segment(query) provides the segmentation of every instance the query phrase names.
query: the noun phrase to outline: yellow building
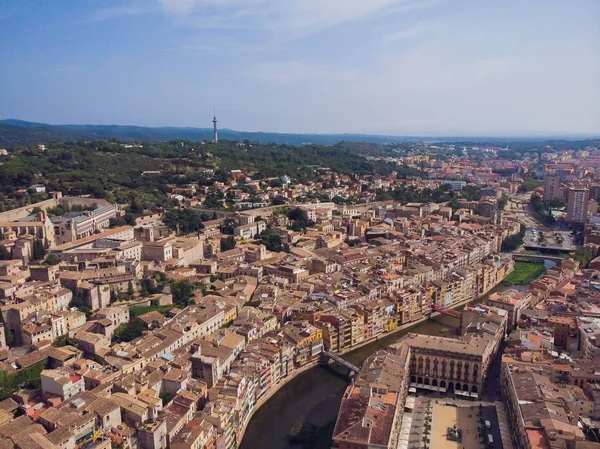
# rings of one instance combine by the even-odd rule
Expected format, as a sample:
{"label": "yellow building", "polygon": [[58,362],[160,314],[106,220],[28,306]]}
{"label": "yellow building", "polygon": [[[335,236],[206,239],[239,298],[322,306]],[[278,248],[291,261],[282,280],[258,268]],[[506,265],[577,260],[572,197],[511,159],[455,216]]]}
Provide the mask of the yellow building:
{"label": "yellow building", "polygon": [[227,308],[224,312],[224,324],[228,324],[232,322],[238,317],[237,308],[233,306],[232,305],[228,311]]}
{"label": "yellow building", "polygon": [[386,317],[384,320],[384,332],[390,332],[394,330],[398,327],[398,322],[395,318]]}

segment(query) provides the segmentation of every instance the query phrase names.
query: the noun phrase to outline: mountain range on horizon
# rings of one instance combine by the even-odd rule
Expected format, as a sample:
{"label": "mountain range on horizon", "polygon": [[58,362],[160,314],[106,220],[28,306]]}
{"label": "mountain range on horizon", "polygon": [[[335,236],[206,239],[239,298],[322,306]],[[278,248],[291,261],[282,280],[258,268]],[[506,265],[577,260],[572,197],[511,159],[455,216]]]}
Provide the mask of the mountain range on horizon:
{"label": "mountain range on horizon", "polygon": [[[0,146],[10,147],[40,143],[80,140],[118,139],[124,141],[166,141],[178,139],[197,141],[213,139],[213,128],[179,127],[150,127],[130,125],[103,125],[77,124],[56,125],[13,119],[0,120]],[[597,137],[598,135],[517,133],[513,136],[483,136],[479,135],[451,136],[397,136],[353,133],[335,134],[288,133],[240,131],[224,128],[219,130],[219,138],[226,140],[246,140],[267,143],[295,145],[317,144],[326,145],[335,145],[341,141],[364,142],[379,144],[387,144],[411,141],[474,141],[478,142],[495,141],[554,139],[577,140]]]}

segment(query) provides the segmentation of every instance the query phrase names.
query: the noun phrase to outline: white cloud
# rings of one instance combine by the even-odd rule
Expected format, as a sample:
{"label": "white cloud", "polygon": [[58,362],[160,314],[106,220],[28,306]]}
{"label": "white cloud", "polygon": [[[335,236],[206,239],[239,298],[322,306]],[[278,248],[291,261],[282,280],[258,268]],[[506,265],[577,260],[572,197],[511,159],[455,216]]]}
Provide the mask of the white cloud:
{"label": "white cloud", "polygon": [[251,8],[264,3],[269,3],[270,0],[157,0],[166,12],[178,15],[186,15],[195,12],[206,13],[218,10],[223,10],[229,8],[242,9]]}
{"label": "white cloud", "polygon": [[390,33],[386,35],[382,38],[383,43],[388,43],[416,37],[432,32],[437,28],[444,25],[446,23],[441,20],[429,20],[415,23],[409,26]]}
{"label": "white cloud", "polygon": [[194,0],[158,0],[165,10],[172,13],[181,14],[188,14],[197,2]]}
{"label": "white cloud", "polygon": [[356,78],[359,73],[355,70],[351,69],[329,68],[321,65],[303,61],[290,61],[288,62],[275,62],[259,64],[249,69],[248,75],[257,79],[270,83],[287,86],[298,84],[303,82],[316,81],[327,81],[344,82],[352,80]]}
{"label": "white cloud", "polygon": [[87,18],[87,21],[92,22],[100,22],[125,17],[129,17],[153,12],[155,8],[151,8],[144,6],[130,5],[132,6],[99,9],[91,12]]}
{"label": "white cloud", "polygon": [[177,15],[180,19],[204,28],[259,28],[274,32],[284,32],[290,34],[308,34],[346,23],[370,18],[385,14],[399,13],[430,6],[439,2],[439,0],[248,0],[158,0],[166,12]]}
{"label": "white cloud", "polygon": [[180,50],[198,52],[214,52],[218,50],[217,46],[206,44],[208,45],[197,44],[199,45],[191,44],[186,44],[176,47],[165,48],[159,51],[165,51]]}

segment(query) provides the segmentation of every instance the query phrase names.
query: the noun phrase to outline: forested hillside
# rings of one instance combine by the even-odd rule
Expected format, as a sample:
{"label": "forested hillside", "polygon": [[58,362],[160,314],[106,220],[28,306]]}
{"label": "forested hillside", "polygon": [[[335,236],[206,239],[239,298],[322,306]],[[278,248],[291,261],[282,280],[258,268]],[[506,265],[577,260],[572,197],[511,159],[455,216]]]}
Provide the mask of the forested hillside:
{"label": "forested hillside", "polygon": [[[38,150],[36,146],[19,147],[11,151],[9,155],[0,157],[0,209],[4,210],[44,199],[46,194],[35,194],[26,190],[33,184],[44,184],[48,191],[59,191],[66,195],[90,195],[97,198],[105,198],[112,202],[129,203],[135,200],[142,208],[170,204],[166,194],[169,190],[168,184],[182,185],[186,184],[209,185],[219,180],[226,180],[231,169],[243,169],[253,173],[253,178],[276,177],[287,174],[297,181],[305,181],[318,177],[318,167],[328,167],[341,174],[390,173],[393,167],[385,162],[369,161],[359,155],[364,149],[347,147],[343,142],[332,147],[315,145],[297,147],[286,145],[249,143],[222,141],[217,144],[186,141],[175,141],[163,143],[145,143],[134,146],[116,141],[102,141],[86,142],[50,143],[47,150]],[[143,171],[160,171],[160,175],[142,176]],[[377,148],[372,148],[372,154],[377,154]]]}
{"label": "forested hillside", "polygon": [[[199,141],[213,138],[213,128],[175,127],[151,127],[112,125],[52,125],[15,120],[0,120],[0,147],[12,147],[18,145],[26,145],[61,141],[115,139],[126,141],[162,142],[177,139]],[[219,129],[219,137],[225,140],[248,140],[266,143],[276,143],[296,145],[316,144],[333,145],[341,141],[370,142],[382,144],[409,140],[405,137],[399,137],[356,134],[301,134],[235,131],[228,129]]]}

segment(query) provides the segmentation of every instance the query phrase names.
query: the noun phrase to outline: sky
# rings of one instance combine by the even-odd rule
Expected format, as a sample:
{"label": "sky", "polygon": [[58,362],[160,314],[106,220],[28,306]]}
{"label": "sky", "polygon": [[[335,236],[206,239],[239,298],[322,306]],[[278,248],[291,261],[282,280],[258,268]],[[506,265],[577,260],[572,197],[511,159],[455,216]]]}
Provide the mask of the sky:
{"label": "sky", "polygon": [[357,133],[424,136],[481,135],[496,136],[579,134],[600,136],[600,0],[590,0],[106,0],[0,0],[0,119],[12,118],[55,124],[104,124],[211,127],[214,107],[221,127],[245,131],[313,133]]}

